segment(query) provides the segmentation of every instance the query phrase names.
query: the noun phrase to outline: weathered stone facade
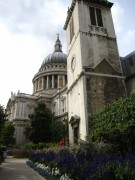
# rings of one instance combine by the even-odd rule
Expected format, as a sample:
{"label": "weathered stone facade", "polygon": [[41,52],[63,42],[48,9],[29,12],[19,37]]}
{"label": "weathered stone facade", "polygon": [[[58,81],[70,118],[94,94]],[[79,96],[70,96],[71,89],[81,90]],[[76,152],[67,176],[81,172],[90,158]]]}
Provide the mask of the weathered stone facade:
{"label": "weathered stone facade", "polygon": [[122,97],[125,96],[125,92],[123,86],[124,86],[124,82],[120,79],[122,78],[114,77],[109,77],[89,75],[90,76],[86,76],[86,83],[87,99],[87,103],[88,113],[90,116],[103,108],[107,105],[112,103]]}
{"label": "weathered stone facade", "polygon": [[88,120],[91,115],[96,112],[102,108],[106,105],[113,102],[119,98],[126,95],[125,89],[124,78],[122,74],[122,70],[118,50],[116,37],[111,14],[111,8],[113,4],[107,1],[93,0],[73,0],[71,6],[68,11],[67,18],[65,23],[64,28],[67,32],[67,67],[68,79],[71,79],[68,83],[68,91],[69,121],[70,122],[69,129],[70,143],[76,143],[76,137],[85,140],[88,133]]}

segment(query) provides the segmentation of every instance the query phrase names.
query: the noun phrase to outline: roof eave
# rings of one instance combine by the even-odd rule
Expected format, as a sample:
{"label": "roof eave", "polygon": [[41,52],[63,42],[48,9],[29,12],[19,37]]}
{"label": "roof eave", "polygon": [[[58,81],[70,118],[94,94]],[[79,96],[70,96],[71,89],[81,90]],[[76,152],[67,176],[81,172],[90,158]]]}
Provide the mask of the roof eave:
{"label": "roof eave", "polygon": [[62,29],[66,30],[71,16],[75,6],[77,0],[73,0],[71,5],[67,12],[67,16],[66,21],[64,25],[64,28]]}

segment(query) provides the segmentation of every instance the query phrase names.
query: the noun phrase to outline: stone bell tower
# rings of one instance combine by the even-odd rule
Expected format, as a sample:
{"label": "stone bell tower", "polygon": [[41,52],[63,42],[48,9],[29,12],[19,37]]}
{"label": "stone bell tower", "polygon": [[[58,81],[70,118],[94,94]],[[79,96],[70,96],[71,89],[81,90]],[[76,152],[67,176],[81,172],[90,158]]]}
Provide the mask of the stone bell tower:
{"label": "stone bell tower", "polygon": [[66,21],[64,27],[67,33],[67,63],[68,85],[68,99],[69,119],[70,143],[72,144],[77,143],[79,139],[85,140],[88,133],[88,129],[89,125],[88,121],[92,114],[96,112],[108,104],[113,102],[126,94],[125,91],[124,76],[123,78],[122,72],[118,50],[116,37],[111,13],[111,8],[114,4],[105,0],[73,0],[69,9],[68,9]]}

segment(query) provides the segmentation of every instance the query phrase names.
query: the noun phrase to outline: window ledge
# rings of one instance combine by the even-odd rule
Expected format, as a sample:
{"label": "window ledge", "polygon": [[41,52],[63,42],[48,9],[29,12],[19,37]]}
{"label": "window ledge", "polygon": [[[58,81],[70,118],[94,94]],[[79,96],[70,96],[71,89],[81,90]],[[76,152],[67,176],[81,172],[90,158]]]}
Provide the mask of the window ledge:
{"label": "window ledge", "polygon": [[103,35],[107,35],[107,29],[103,27],[95,26],[89,25],[90,33],[95,34]]}

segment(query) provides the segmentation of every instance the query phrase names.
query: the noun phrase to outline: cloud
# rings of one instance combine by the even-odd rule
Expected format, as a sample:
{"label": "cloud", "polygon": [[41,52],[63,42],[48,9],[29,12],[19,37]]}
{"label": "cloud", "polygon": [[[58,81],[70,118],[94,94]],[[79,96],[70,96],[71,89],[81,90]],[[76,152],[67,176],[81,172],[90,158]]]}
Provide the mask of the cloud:
{"label": "cloud", "polygon": [[[28,33],[33,34],[40,37],[45,36],[52,39],[52,34],[61,31],[62,35],[64,34],[63,29],[64,22],[66,17],[67,7],[68,1],[63,3],[63,1],[61,4],[61,0],[33,0],[8,0],[4,1],[0,1],[0,15],[1,19],[8,27],[12,33]],[[55,8],[58,7],[60,8]]]}
{"label": "cloud", "polygon": [[113,7],[112,8],[112,15],[114,23],[116,33],[118,33],[122,32],[123,28],[123,19],[124,13],[125,13],[123,8],[122,8],[118,2],[115,2]]}
{"label": "cloud", "polygon": [[128,30],[125,35],[124,39],[125,43],[130,44],[135,41],[135,29],[131,29],[133,30]]}
{"label": "cloud", "polygon": [[70,0],[63,1],[59,0],[12,0],[1,0],[0,3],[0,61],[0,75],[1,91],[0,104],[6,105],[11,91],[16,92],[19,88],[21,92],[28,93],[32,93],[32,79],[35,74],[38,70],[44,59],[48,54],[53,52],[57,33],[60,33],[60,38],[63,45],[63,52],[67,51],[66,50],[65,32],[63,29],[64,24],[67,13],[68,4],[71,4]]}

